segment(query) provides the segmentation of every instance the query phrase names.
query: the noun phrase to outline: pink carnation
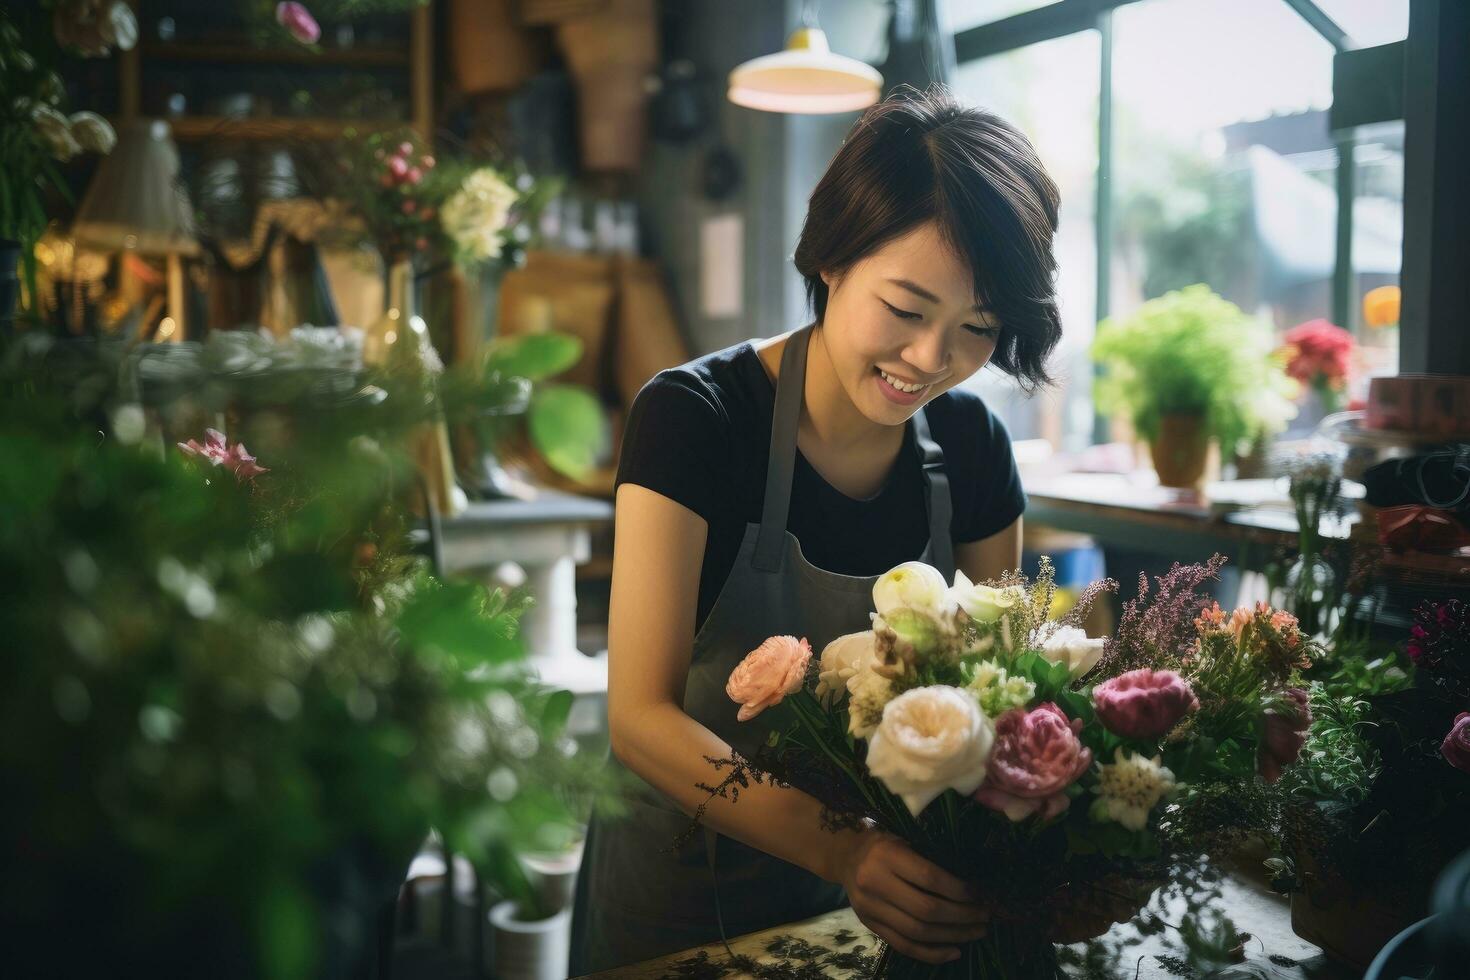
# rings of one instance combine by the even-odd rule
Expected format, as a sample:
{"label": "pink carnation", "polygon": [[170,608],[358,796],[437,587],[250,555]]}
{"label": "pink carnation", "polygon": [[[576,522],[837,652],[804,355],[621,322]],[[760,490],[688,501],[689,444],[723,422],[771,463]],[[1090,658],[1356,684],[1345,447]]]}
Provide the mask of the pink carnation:
{"label": "pink carnation", "polygon": [[768,639],[746,656],[730,675],[726,688],[727,695],[740,706],[738,721],[748,721],[766,709],[781,702],[785,696],[798,690],[802,685],[811,653],[808,641],[790,636],[776,636]]}
{"label": "pink carnation", "polygon": [[1174,671],[1139,668],[1103,682],[1094,688],[1092,696],[1098,718],[1107,729],[1126,738],[1145,740],[1161,737],[1188,713],[1198,709],[1199,702],[1188,682]]}
{"label": "pink carnation", "polygon": [[202,444],[193,439],[177,445],[184,453],[207,462],[213,466],[222,466],[231,471],[242,482],[270,470],[258,465],[256,458],[247,451],[242,443],[228,444],[224,434],[212,428],[206,430],[206,441]]}
{"label": "pink carnation", "polygon": [[995,740],[985,783],[974,793],[974,799],[986,807],[1003,812],[1011,821],[1021,821],[1034,814],[1047,821],[1064,811],[1071,801],[1063,790],[1091,766],[1092,754],[1077,738],[1083,722],[1070,719],[1053,703],[1047,702],[1030,711],[1019,707],[1006,712],[996,722]]}
{"label": "pink carnation", "polygon": [[1441,753],[1450,764],[1463,771],[1470,772],[1470,712],[1462,712],[1455,718],[1452,728],[1446,735],[1441,746]]}
{"label": "pink carnation", "polygon": [[314,44],[319,40],[321,32],[320,27],[305,6],[298,2],[282,2],[277,4],[275,14],[277,22],[283,27],[301,44]]}
{"label": "pink carnation", "polygon": [[1313,718],[1310,708],[1308,692],[1300,688],[1288,688],[1279,707],[1268,709],[1263,718],[1263,730],[1258,759],[1258,770],[1266,783],[1275,783],[1280,777],[1284,768],[1296,762],[1305,743]]}

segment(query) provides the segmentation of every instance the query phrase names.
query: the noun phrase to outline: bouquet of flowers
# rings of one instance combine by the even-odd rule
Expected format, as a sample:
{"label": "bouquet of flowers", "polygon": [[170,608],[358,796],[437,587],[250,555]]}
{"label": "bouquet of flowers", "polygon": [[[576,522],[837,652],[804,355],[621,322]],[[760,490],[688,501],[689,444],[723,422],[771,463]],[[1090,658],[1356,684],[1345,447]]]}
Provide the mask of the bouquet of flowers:
{"label": "bouquet of flowers", "polygon": [[1287,355],[1287,373],[1301,383],[1317,392],[1329,413],[1338,410],[1346,386],[1356,342],[1350,332],[1323,319],[1315,319],[1298,325],[1287,332],[1284,338]]}
{"label": "bouquet of flowers", "polygon": [[[712,760],[734,765],[733,779],[768,776],[820,798],[829,828],[876,827],[899,836],[922,855],[977,887],[993,908],[989,933],[940,970],[944,976],[1051,977],[1059,969],[1048,926],[1059,895],[1085,890],[1137,894],[1139,883],[1157,883],[1173,860],[1250,828],[1239,810],[1243,786],[1275,781],[1299,754],[1311,718],[1298,678],[1316,648],[1290,615],[1263,605],[1226,612],[1198,590],[1225,562],[1220,556],[1202,565],[1176,566],[1151,589],[1145,576],[1112,638],[1089,638],[1081,627],[1090,604],[1116,583],[1094,583],[1064,618],[1050,619],[1056,588],[1048,561],[1033,582],[1018,574],[974,584],[960,571],[950,585],[935,568],[910,561],[887,572],[875,584],[870,629],[835,638],[814,658],[806,639],[774,636],[748,655],[729,677],[727,691],[745,721],[780,704],[794,719],[750,759]],[[879,976],[899,977],[933,970],[890,949],[880,959]]]}

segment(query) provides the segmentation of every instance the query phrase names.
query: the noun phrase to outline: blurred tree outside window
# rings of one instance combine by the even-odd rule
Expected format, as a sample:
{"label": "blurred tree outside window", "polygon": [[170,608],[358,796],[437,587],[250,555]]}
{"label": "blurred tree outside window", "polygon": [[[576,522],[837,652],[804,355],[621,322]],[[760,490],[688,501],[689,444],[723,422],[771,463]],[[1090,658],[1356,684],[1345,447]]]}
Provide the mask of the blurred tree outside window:
{"label": "blurred tree outside window", "polygon": [[[1362,300],[1373,288],[1398,284],[1403,228],[1403,125],[1398,122],[1333,134],[1327,120],[1332,97],[1334,47],[1283,0],[1137,0],[1112,11],[1112,229],[1100,235],[1096,220],[1101,33],[1091,29],[961,64],[954,84],[960,98],[1013,120],[1032,140],[1062,191],[1061,225],[1057,235],[1058,285],[1066,338],[1054,360],[1058,390],[1028,401],[996,372],[984,372],[973,384],[1006,420],[1015,438],[1046,437],[1058,450],[1076,450],[1092,442],[1091,364],[1086,354],[1097,320],[1097,246],[1106,237],[1110,315],[1127,315],[1147,300],[1198,281],[1283,332],[1307,320],[1333,317],[1333,278],[1336,265],[1339,141],[1352,140],[1354,171],[1351,302],[1341,325],[1357,333],[1362,344],[1355,394],[1362,394],[1368,374],[1397,371],[1397,331],[1365,325]],[[1408,0],[1319,0],[1320,7],[1347,33],[1352,47],[1393,42],[1407,34]],[[1046,5],[1025,0],[978,4],[951,0],[950,20],[957,31]]]}

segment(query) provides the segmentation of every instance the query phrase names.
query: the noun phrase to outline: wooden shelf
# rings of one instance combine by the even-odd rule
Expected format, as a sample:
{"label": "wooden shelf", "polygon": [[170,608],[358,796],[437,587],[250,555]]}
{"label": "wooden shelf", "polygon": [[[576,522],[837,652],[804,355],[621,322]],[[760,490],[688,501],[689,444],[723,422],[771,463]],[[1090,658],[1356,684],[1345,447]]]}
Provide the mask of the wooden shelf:
{"label": "wooden shelf", "polygon": [[408,48],[383,45],[366,45],[349,48],[330,48],[313,51],[303,48],[266,47],[239,42],[171,42],[152,41],[141,44],[141,55],[148,60],[203,61],[221,64],[323,65],[337,67],[386,67],[409,68],[410,52]]}
{"label": "wooden shelf", "polygon": [[323,118],[244,118],[189,116],[168,119],[174,138],[180,141],[195,141],[220,138],[255,140],[289,139],[328,140],[340,138],[350,129],[359,132],[368,132],[407,127],[411,124],[405,120],[354,120]]}

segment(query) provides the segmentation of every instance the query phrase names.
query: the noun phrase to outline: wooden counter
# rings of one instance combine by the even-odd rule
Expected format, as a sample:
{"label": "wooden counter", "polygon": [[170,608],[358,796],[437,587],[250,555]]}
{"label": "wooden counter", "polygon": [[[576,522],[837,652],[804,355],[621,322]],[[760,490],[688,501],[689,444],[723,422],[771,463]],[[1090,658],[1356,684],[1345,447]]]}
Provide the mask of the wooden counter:
{"label": "wooden counter", "polygon": [[[1252,934],[1245,948],[1245,959],[1237,968],[1239,977],[1264,977],[1273,980],[1355,980],[1360,974],[1328,961],[1317,948],[1296,937],[1291,928],[1288,901],[1243,875],[1230,875],[1222,883],[1221,905],[1239,930]],[[784,962],[766,949],[777,937],[789,937],[835,952],[851,952],[862,946],[867,954],[879,953],[878,939],[859,922],[850,907],[830,914],[730,939],[730,951],[766,963]],[[1179,954],[1180,944],[1164,936],[1144,935],[1131,924],[1124,924],[1093,943],[1072,947],[1080,952],[1090,947],[1116,949],[1117,977],[1141,980],[1171,980],[1182,975],[1168,957]],[[589,975],[588,980],[654,980],[681,975],[677,965],[703,954],[717,962],[729,958],[723,945],[716,943],[625,967]],[[856,980],[867,975],[862,969],[825,965],[825,973],[834,980]],[[1161,913],[1164,919],[1177,925],[1183,910],[1170,908]],[[743,980],[752,974],[734,970],[724,975],[725,980]]]}

